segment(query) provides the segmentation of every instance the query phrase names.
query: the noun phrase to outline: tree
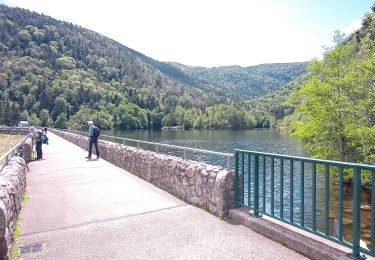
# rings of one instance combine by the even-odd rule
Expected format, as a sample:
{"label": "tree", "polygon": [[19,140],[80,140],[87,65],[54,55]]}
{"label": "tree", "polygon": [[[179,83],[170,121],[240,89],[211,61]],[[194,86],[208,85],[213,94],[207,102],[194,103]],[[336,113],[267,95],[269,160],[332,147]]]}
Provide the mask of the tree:
{"label": "tree", "polygon": [[68,125],[67,122],[66,114],[64,113],[60,113],[57,117],[55,123],[55,127],[58,128],[62,129],[66,129]]}
{"label": "tree", "polygon": [[52,116],[55,118],[62,113],[66,114],[67,110],[68,104],[65,98],[60,96],[57,96],[54,103],[54,108],[52,112]]}
{"label": "tree", "polygon": [[43,126],[48,126],[49,124],[50,119],[49,116],[49,111],[46,109],[42,109],[40,113],[40,118],[42,127]]}
{"label": "tree", "polygon": [[32,113],[28,118],[29,123],[32,125],[37,126],[41,126],[41,121],[37,116],[35,113]]}

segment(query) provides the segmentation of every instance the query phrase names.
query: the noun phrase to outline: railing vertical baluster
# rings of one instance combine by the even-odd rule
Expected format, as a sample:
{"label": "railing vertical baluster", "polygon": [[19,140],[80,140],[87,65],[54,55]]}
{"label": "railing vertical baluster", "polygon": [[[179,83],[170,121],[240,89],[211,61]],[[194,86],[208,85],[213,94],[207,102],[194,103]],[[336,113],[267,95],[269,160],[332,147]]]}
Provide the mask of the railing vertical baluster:
{"label": "railing vertical baluster", "polygon": [[340,165],[338,169],[339,179],[339,209],[338,218],[339,224],[338,237],[340,241],[343,241],[343,169]]}
{"label": "railing vertical baluster", "polygon": [[361,225],[360,218],[360,214],[361,192],[361,180],[360,173],[361,175],[361,170],[356,166],[354,168],[353,199],[353,241],[352,243],[353,245],[351,257],[356,259],[361,257],[360,256],[360,223]]}
{"label": "railing vertical baluster", "polygon": [[263,156],[263,211],[266,212],[266,158],[267,157]]}
{"label": "railing vertical baluster", "polygon": [[301,202],[301,216],[300,223],[303,228],[304,225],[304,210],[305,212],[304,203],[304,161],[301,161],[301,180],[300,184]]}
{"label": "railing vertical baluster", "polygon": [[227,169],[230,170],[231,169],[230,160],[230,156],[228,156],[227,159]]}
{"label": "railing vertical baluster", "polygon": [[155,145],[156,149],[157,154],[159,152],[159,148],[158,145]]}
{"label": "railing vertical baluster", "polygon": [[112,136],[112,142],[115,142],[115,138],[116,137]]}
{"label": "railing vertical baluster", "polygon": [[371,171],[372,177],[372,181],[371,200],[371,246],[370,248],[372,253],[375,254],[375,170],[373,170]]}
{"label": "railing vertical baluster", "polygon": [[260,217],[259,210],[259,155],[256,154],[255,156],[254,169],[254,203],[253,216],[256,217]]}
{"label": "railing vertical baluster", "polygon": [[316,164],[314,161],[312,164],[312,227],[313,231],[316,231]]}
{"label": "railing vertical baluster", "polygon": [[274,215],[274,157],[271,157],[271,215]]}
{"label": "railing vertical baluster", "polygon": [[248,203],[250,209],[251,207],[251,155],[249,152],[248,157]]}
{"label": "railing vertical baluster", "polygon": [[280,218],[283,219],[283,210],[284,212],[283,203],[283,188],[284,184],[283,186],[284,170],[284,162],[282,158],[280,160]]}
{"label": "railing vertical baluster", "polygon": [[326,236],[329,236],[329,165],[327,164],[325,164],[325,211],[324,228],[324,232]]}
{"label": "railing vertical baluster", "polygon": [[293,159],[290,159],[290,178],[290,197],[289,195],[290,201],[289,200],[290,206],[290,217],[289,215],[290,222],[293,222],[294,218],[294,210],[293,206],[294,192],[294,180],[293,176],[294,168],[294,163]]}
{"label": "railing vertical baluster", "polygon": [[185,161],[186,158],[186,150],[184,148],[183,153],[183,157]]}
{"label": "railing vertical baluster", "polygon": [[245,173],[245,167],[244,158],[245,154],[243,153],[241,153],[241,179],[240,177],[241,181],[241,189],[242,193],[241,200],[241,204],[244,205],[245,189],[245,175],[244,177]]}
{"label": "railing vertical baluster", "polygon": [[239,167],[238,163],[239,159],[239,154],[236,150],[235,155],[235,170],[234,187],[234,204],[236,208],[238,205],[238,201],[239,185],[238,180],[239,182]]}
{"label": "railing vertical baluster", "polygon": [[123,140],[123,144],[125,145],[126,144],[126,140],[124,138]]}

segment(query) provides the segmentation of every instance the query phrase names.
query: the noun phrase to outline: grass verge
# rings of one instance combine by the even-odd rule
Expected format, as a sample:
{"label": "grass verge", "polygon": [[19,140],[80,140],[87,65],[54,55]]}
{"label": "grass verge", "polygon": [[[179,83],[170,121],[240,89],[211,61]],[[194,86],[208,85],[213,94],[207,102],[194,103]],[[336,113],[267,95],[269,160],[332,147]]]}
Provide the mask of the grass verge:
{"label": "grass verge", "polygon": [[[10,252],[10,258],[11,260],[15,260],[19,254],[19,238],[21,234],[21,220],[19,216],[17,217],[16,226],[13,235],[13,241]],[[28,202],[30,198],[27,194],[26,191],[22,196],[22,207]]]}

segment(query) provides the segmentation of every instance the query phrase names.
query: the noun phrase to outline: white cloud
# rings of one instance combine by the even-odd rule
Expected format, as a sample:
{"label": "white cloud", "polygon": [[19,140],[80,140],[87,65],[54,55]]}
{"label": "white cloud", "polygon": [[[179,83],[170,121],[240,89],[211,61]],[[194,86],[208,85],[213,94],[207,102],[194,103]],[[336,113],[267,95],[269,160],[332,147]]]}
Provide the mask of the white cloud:
{"label": "white cloud", "polygon": [[304,11],[301,7],[272,4],[261,1],[237,0],[230,1],[220,0],[158,0],[118,1],[114,0],[100,1],[83,1],[71,0],[59,1],[25,0],[4,0],[5,4],[22,7],[52,16],[58,19],[66,20],[98,32],[116,40],[127,46],[158,60],[167,61],[175,61],[190,65],[208,66],[235,65],[247,66],[263,63],[303,61],[320,56],[322,51],[321,47],[327,40],[324,35],[319,36],[306,32],[300,24],[296,24],[295,20],[296,16],[300,16]]}
{"label": "white cloud", "polygon": [[356,20],[352,22],[341,30],[341,32],[345,33],[346,36],[350,35],[352,33],[357,30],[361,27],[361,23],[362,21],[363,20],[360,19]]}

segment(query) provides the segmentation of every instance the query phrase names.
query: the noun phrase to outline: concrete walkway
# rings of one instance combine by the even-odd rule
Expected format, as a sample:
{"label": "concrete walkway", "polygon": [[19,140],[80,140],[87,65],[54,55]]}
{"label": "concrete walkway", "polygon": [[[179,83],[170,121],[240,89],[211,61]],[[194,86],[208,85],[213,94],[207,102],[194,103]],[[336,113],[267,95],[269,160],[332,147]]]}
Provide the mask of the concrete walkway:
{"label": "concrete walkway", "polygon": [[20,240],[23,254],[21,259],[304,259],[302,256],[258,234],[243,226],[230,224],[196,207],[189,205],[166,192],[113,165],[102,159],[89,161],[83,158],[88,154],[76,146],[49,132],[50,145],[43,145],[45,160],[29,163],[30,170],[27,174],[27,193],[30,199],[23,208],[21,215],[22,234]]}

